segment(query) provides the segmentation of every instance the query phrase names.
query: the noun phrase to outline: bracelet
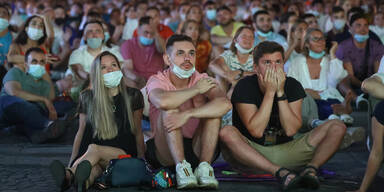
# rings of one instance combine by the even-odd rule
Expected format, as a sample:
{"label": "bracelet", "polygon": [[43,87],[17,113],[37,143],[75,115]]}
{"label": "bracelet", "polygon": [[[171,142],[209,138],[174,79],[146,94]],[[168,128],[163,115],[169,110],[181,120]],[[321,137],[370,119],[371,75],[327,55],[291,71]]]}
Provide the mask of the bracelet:
{"label": "bracelet", "polygon": [[276,97],[276,101],[282,101],[287,100],[287,97],[285,93],[280,97]]}

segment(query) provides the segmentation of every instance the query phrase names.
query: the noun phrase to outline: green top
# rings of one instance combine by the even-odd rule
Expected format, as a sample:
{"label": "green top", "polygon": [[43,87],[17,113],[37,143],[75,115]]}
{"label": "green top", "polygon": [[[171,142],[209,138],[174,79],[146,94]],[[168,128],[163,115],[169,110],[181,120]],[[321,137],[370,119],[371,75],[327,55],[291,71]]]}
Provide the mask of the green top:
{"label": "green top", "polygon": [[0,93],[0,96],[7,96],[9,95],[5,90],[4,86],[6,82],[11,81],[16,81],[20,83],[22,90],[32,94],[42,96],[48,98],[49,98],[50,90],[50,85],[47,81],[42,79],[36,80],[30,75],[29,74],[24,72],[20,69],[16,67],[12,67],[7,73],[3,79],[3,87]]}

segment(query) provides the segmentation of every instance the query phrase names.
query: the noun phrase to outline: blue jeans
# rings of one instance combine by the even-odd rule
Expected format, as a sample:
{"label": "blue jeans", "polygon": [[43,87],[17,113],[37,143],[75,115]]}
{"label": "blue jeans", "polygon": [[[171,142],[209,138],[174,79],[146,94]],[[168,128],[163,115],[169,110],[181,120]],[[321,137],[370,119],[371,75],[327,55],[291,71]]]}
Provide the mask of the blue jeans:
{"label": "blue jeans", "polygon": [[316,103],[318,107],[318,115],[320,120],[322,120],[327,119],[332,113],[333,115],[333,110],[331,106],[333,104],[340,104],[340,101],[336,99],[329,99],[325,100],[315,100]]}
{"label": "blue jeans", "polygon": [[[47,125],[50,121],[48,117],[49,114],[47,110],[37,103],[33,102],[29,102],[18,97],[12,96],[0,96],[0,124],[3,126],[10,126],[15,125],[19,128],[22,128],[24,133],[29,136],[33,134],[34,132],[43,130]],[[68,107],[64,106],[64,108],[62,103],[54,105],[56,110],[62,108],[68,111]],[[62,114],[64,111],[57,111],[58,114]]]}

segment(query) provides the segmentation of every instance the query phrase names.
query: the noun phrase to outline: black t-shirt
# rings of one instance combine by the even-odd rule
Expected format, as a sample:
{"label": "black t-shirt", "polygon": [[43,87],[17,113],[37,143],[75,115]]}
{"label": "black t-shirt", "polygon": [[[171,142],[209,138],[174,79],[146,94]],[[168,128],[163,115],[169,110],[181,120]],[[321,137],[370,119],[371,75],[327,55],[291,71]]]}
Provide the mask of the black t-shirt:
{"label": "black t-shirt", "polygon": [[[257,75],[256,75],[246,77],[238,82],[233,92],[232,96],[231,101],[233,105],[233,115],[232,117],[233,125],[238,128],[241,133],[250,140],[255,142],[261,145],[264,145],[265,136],[259,139],[252,136],[242,122],[240,118],[235,104],[238,103],[255,104],[260,109],[264,96],[259,87],[258,83],[258,79]],[[291,77],[287,77],[284,88],[285,92],[287,96],[288,102],[293,102],[303,98],[306,96],[305,92],[302,86],[298,81]],[[277,130],[281,130],[283,129],[280,123],[278,106],[276,99],[273,103],[272,111],[269,122],[266,130],[268,130],[272,127]],[[284,134],[281,136],[277,136],[276,140],[276,144],[280,144],[285,143],[292,140],[292,137],[289,137]]]}
{"label": "black t-shirt", "polygon": [[[125,105],[122,94],[120,93],[112,98],[116,109],[114,112],[115,120],[118,129],[118,133],[116,137],[111,139],[105,140],[100,139],[93,135],[93,130],[91,122],[87,121],[80,148],[79,155],[81,155],[87,149],[88,145],[92,143],[105,146],[109,146],[118,148],[123,149],[126,153],[131,155],[135,158],[137,156],[136,141],[135,135],[131,132],[130,119],[127,118],[127,113]],[[144,102],[143,97],[139,89],[131,88],[127,87],[127,92],[131,99],[131,107],[133,112],[140,109],[144,109]],[[84,90],[80,96],[80,100],[78,108],[78,112],[87,114],[88,105],[90,105],[90,102],[93,96],[92,90]]]}

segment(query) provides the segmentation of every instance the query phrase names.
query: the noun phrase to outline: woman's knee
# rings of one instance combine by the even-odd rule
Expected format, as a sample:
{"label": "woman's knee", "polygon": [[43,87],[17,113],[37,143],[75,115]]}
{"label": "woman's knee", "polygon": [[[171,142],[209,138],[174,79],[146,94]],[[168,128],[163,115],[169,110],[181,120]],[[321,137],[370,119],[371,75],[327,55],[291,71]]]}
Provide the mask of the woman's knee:
{"label": "woman's knee", "polygon": [[97,152],[99,147],[98,145],[94,144],[90,144],[89,146],[88,144],[88,148],[87,151],[90,152]]}

